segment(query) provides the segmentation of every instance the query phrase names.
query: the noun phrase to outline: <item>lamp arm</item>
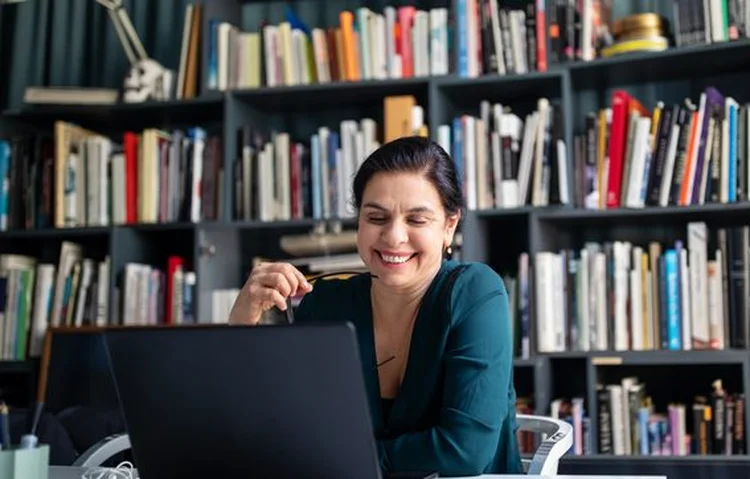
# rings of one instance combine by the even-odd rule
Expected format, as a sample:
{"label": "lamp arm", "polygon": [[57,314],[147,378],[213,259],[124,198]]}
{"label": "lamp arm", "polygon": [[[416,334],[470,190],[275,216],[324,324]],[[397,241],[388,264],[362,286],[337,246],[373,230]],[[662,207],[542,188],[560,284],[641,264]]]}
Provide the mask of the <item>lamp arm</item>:
{"label": "lamp arm", "polygon": [[162,101],[171,98],[173,72],[149,57],[132,23],[126,10],[122,4],[122,0],[95,0],[106,9],[123,49],[131,65],[124,82],[123,101],[127,103],[138,103],[150,100]]}
{"label": "lamp arm", "polygon": [[121,4],[116,10],[122,26],[127,34],[140,60],[148,59],[149,57],[136,31],[133,26],[128,14]]}
{"label": "lamp arm", "polygon": [[137,33],[133,26],[126,9],[122,5],[121,0],[95,0],[101,5],[107,8],[109,16],[112,22],[122,46],[131,64],[134,65],[139,61],[145,60],[149,58]]}
{"label": "lamp arm", "polygon": [[120,42],[131,65],[135,65],[137,61],[136,55],[127,39],[126,34],[122,26],[118,20],[116,13],[112,10],[109,10],[108,13]]}

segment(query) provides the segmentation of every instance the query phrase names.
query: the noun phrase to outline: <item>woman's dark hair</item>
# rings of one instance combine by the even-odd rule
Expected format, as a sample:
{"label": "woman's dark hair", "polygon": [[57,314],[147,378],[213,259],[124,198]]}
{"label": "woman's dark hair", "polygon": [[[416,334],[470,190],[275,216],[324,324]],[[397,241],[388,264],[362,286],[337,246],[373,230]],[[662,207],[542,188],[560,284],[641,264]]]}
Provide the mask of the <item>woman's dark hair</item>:
{"label": "woman's dark hair", "polygon": [[446,212],[450,215],[457,213],[463,209],[464,200],[454,161],[439,144],[427,138],[419,136],[411,136],[400,138],[386,143],[369,155],[360,167],[354,179],[353,186],[355,207],[358,211],[361,207],[365,187],[374,174],[382,172],[405,172],[424,173],[437,189]]}

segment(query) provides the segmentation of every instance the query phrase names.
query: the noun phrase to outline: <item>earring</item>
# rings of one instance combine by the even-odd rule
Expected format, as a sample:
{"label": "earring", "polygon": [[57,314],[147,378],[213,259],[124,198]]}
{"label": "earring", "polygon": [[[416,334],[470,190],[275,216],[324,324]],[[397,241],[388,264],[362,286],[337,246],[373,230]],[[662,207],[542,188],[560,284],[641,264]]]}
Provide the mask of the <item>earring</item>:
{"label": "earring", "polygon": [[451,246],[448,246],[446,249],[446,253],[447,255],[451,255],[452,254],[452,250]]}

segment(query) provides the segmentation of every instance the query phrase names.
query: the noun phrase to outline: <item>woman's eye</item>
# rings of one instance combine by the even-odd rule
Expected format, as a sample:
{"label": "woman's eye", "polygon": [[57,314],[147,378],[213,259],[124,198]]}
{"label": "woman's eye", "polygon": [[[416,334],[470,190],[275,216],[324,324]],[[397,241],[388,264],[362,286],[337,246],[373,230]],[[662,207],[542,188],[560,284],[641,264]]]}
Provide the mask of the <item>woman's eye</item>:
{"label": "woman's eye", "polygon": [[425,218],[412,218],[408,221],[410,221],[410,223],[417,225],[424,225],[428,223],[427,219]]}
{"label": "woman's eye", "polygon": [[382,223],[386,221],[386,218],[377,216],[377,217],[370,216],[368,219],[370,221],[374,223]]}

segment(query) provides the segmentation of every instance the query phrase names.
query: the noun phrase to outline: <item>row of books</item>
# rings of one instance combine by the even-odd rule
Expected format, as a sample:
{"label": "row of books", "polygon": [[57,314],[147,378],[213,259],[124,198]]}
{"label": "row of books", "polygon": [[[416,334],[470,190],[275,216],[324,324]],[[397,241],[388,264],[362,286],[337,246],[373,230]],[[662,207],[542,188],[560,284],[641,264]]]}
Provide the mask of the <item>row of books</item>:
{"label": "row of books", "polygon": [[[342,121],[338,132],[322,125],[311,137],[309,142],[294,141],[287,132],[273,132],[264,135],[262,131],[249,125],[243,129],[234,171],[234,218],[239,219],[282,220],[302,218],[353,217],[350,187],[346,179],[353,177],[362,161],[380,145],[377,135],[378,124],[371,118]],[[483,101],[480,107],[481,114],[477,117],[467,114],[455,118],[450,125],[441,125],[438,129],[438,141],[446,151],[451,152],[462,180],[468,209],[512,208],[528,204],[539,206],[569,203],[567,158],[558,106],[543,98],[539,100],[537,110],[526,115],[524,120],[509,108]],[[426,134],[423,111],[412,96],[386,97],[384,105],[386,122],[384,128],[386,141],[405,134]],[[398,130],[403,124],[410,125],[407,132]]]}
{"label": "row of books", "polygon": [[747,0],[713,0],[709,1],[697,0],[672,0],[673,26],[674,42],[677,47],[699,44],[723,42],[736,40],[749,37],[750,12]]}
{"label": "row of books", "polygon": [[642,208],[646,206],[691,205],[709,203],[731,203],[747,200],[750,175],[748,156],[750,141],[748,115],[749,104],[739,104],[733,97],[723,94],[714,87],[707,87],[700,95],[697,105],[687,97],[684,102],[670,105],[660,101],[650,110],[627,91],[620,89],[613,92],[610,106],[587,115],[585,131],[574,138],[574,152],[576,195],[576,206],[596,209],[627,208]]}
{"label": "row of books", "polygon": [[216,220],[220,215],[221,181],[223,170],[222,141],[219,135],[210,135],[201,128],[167,131],[150,127],[139,132],[127,130],[121,138],[112,138],[68,122],[56,121],[52,134],[12,136],[8,141],[0,140],[0,175],[5,181],[0,196],[0,230],[31,229],[53,227],[60,228],[186,221],[195,222]]}
{"label": "row of books", "polygon": [[581,248],[520,254],[516,272],[507,273],[506,284],[511,300],[511,311],[516,357],[527,358],[534,352],[663,350],[750,348],[750,309],[748,305],[750,278],[750,226],[719,228],[711,233],[704,222],[692,222],[687,225],[686,238],[663,244],[654,240],[643,244],[626,241],[588,242]]}
{"label": "row of books", "polygon": [[41,355],[44,338],[48,326],[68,325],[72,326],[108,324],[110,293],[109,282],[111,263],[109,257],[98,260],[84,256],[80,245],[67,241],[62,241],[57,263],[41,260],[33,256],[20,254],[0,254],[0,358],[4,360],[20,360]]}
{"label": "row of books", "polygon": [[562,119],[560,106],[543,97],[537,101],[537,109],[525,115],[514,112],[512,108],[485,100],[481,102],[479,117],[467,113],[455,117],[450,124],[438,125],[437,140],[445,150],[451,154],[462,182],[467,210],[482,210],[498,208],[513,208],[526,205],[545,206],[552,204],[566,204],[570,202],[566,145],[562,131]]}
{"label": "row of books", "polygon": [[523,8],[513,8],[498,0],[457,0],[456,5],[456,42],[457,60],[456,71],[460,77],[473,78],[486,74],[521,74],[533,71],[547,71],[547,39],[545,7],[546,0],[529,0]]}
{"label": "row of books", "polygon": [[[292,136],[286,131],[268,131],[264,125],[246,125],[241,129],[237,155],[234,163],[233,204],[234,219],[268,221],[307,218],[354,218],[351,182],[358,168],[369,154],[380,146],[381,140],[388,141],[404,136],[418,135],[427,136],[423,109],[412,95],[387,96],[383,101],[384,123],[381,127],[373,118],[351,119],[343,120],[337,129],[321,125],[306,142]],[[382,128],[383,136],[377,134]]]}
{"label": "row of books", "polygon": [[[247,28],[233,20],[205,19],[206,31],[201,31],[204,12],[201,4],[187,4],[185,13],[176,89],[178,98],[191,98],[195,93],[200,37],[208,34],[208,88],[220,90],[257,87],[441,75],[454,71],[464,77],[475,77],[485,74],[514,74],[547,70],[548,64],[573,61],[588,61],[617,52],[612,0],[587,0],[576,2],[565,0],[530,0],[509,6],[498,0],[457,0],[454,15],[445,7],[424,8],[387,5],[379,12],[365,6],[339,11],[337,25],[309,25],[290,8],[285,8],[283,20],[275,24],[262,17],[256,27]],[[662,48],[734,40],[746,37],[748,19],[744,0],[724,0],[713,2],[672,0],[672,32],[665,28]],[[637,38],[642,43],[654,40]],[[449,24],[454,16],[455,29]]]}
{"label": "row of books", "polygon": [[197,323],[197,313],[195,309],[196,285],[196,273],[188,268],[185,259],[179,256],[172,255],[167,258],[166,268],[156,267],[151,264],[140,262],[129,262],[125,264],[121,274],[117,277],[113,299],[115,303],[114,316],[109,318],[107,325],[156,325],[160,324],[175,325]]}
{"label": "row of books", "polygon": [[[596,430],[592,429],[592,422],[583,397],[555,398],[550,403],[549,416],[568,422],[573,429],[573,444],[566,455],[583,456],[594,454],[625,456],[746,455],[745,412],[745,394],[727,391],[719,378],[714,381],[709,394],[696,394],[689,403],[673,398],[656,404],[656,400],[648,394],[646,384],[637,377],[629,376],[618,381],[598,384],[596,392]],[[595,438],[597,447],[592,446]]]}
{"label": "row of books", "polygon": [[[598,429],[597,433],[598,453],[603,454],[647,456],[724,455],[746,455],[745,412],[745,393],[727,391],[719,378],[711,386],[710,393],[696,395],[691,404],[672,399],[662,408],[657,408],[652,397],[648,393],[646,383],[631,375],[617,382],[598,385],[596,399]],[[582,420],[578,414],[573,416],[574,425]]]}
{"label": "row of books", "polygon": [[284,20],[276,25],[264,21],[257,31],[245,30],[230,21],[209,20],[210,41],[208,87],[221,90],[268,86],[293,85],[395,78],[407,78],[447,74],[449,70],[448,43],[448,8],[420,9],[414,6],[389,6],[379,12],[365,6],[339,12],[339,25],[328,27],[307,25],[290,9],[286,9]]}
{"label": "row of books", "polygon": [[[749,107],[709,86],[695,104],[688,99],[672,106],[659,101],[651,111],[624,89],[613,92],[611,106],[587,115],[585,131],[574,138],[572,175],[569,171],[568,150],[562,132],[561,105],[539,97],[535,111],[523,114],[504,104],[482,101],[477,110],[460,112],[450,123],[437,125],[433,136],[452,155],[462,176],[468,209],[512,208],[525,205],[571,204],[592,209],[628,208],[747,201],[750,181],[748,119]],[[199,128],[169,131],[154,128],[126,132],[118,139],[63,121],[57,121],[51,134],[15,136],[0,141],[0,177],[6,179],[0,193],[0,230],[184,221],[211,221],[222,217],[224,185],[232,185],[232,219],[342,218],[352,216],[346,206],[331,208],[329,204],[291,209],[260,215],[245,185],[253,183],[253,154],[278,133],[250,124],[253,133],[242,132],[229,183],[225,179],[222,136]],[[409,134],[429,135],[425,110],[411,94],[385,97],[382,128],[377,118],[351,119],[340,122],[339,138],[353,138],[348,178],[368,153],[385,141]],[[324,160],[330,146],[319,143],[332,127],[323,124],[313,136],[287,140],[301,154],[304,171],[315,146]],[[344,180],[334,190],[345,192],[351,188]],[[266,178],[289,184],[272,171]],[[362,124],[351,131],[351,121]]]}
{"label": "row of books", "polygon": [[137,262],[126,262],[116,276],[114,291],[109,288],[112,264],[109,256],[99,259],[87,256],[82,245],[69,241],[62,241],[57,263],[29,255],[7,253],[0,255],[0,360],[23,360],[41,355],[45,335],[48,327],[72,327],[124,325],[185,324],[196,322],[195,300],[196,274],[189,269],[184,259],[178,256],[169,256],[164,267]]}

